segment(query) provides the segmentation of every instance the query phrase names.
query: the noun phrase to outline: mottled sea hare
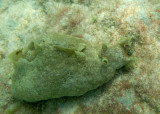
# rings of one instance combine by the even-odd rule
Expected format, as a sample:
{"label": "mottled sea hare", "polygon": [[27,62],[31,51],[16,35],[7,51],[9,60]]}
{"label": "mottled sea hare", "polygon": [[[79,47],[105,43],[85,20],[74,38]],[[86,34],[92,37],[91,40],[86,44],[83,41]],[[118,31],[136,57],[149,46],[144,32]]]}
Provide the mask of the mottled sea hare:
{"label": "mottled sea hare", "polygon": [[15,51],[10,54],[10,58],[11,58],[14,64],[14,73],[12,77],[12,93],[14,97],[20,100],[28,101],[29,102],[33,102],[55,98],[58,98],[64,96],[78,96],[82,95],[88,91],[96,88],[109,81],[115,74],[116,70],[125,67],[131,67],[134,63],[134,57],[127,52],[129,51],[124,48],[127,46],[131,47],[131,41],[129,38],[113,46],[107,46],[106,44],[102,44],[102,46],[94,46],[89,42],[83,39],[77,38],[70,36],[54,34],[52,35],[45,35],[32,41],[27,47]]}

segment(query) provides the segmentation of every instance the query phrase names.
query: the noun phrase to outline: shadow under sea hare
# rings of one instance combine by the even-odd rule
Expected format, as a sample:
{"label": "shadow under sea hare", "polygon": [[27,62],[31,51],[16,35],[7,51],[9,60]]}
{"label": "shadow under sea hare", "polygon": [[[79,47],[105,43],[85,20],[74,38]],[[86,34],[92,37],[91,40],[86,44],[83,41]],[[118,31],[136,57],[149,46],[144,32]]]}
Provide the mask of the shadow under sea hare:
{"label": "shadow under sea hare", "polygon": [[70,36],[54,34],[52,35],[45,35],[32,41],[26,48],[16,50],[9,55],[12,60],[14,65],[14,72],[12,78],[12,94],[16,99],[23,100],[29,102],[34,102],[42,100],[46,100],[54,98],[58,98],[64,96],[78,96],[82,95],[88,91],[96,88],[109,81],[115,74],[116,70],[125,67],[130,67],[134,62],[135,58],[130,54],[128,54],[129,48],[125,49],[125,46],[131,46],[131,41],[129,38],[113,46],[109,46],[102,44],[98,46],[94,46],[86,40]]}

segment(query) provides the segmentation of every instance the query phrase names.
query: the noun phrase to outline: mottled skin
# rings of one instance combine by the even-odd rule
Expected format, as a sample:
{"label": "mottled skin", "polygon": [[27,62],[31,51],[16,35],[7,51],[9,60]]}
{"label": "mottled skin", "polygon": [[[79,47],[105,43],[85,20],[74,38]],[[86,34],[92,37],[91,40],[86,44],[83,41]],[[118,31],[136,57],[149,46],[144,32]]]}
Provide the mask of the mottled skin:
{"label": "mottled skin", "polygon": [[78,96],[82,95],[88,91],[96,88],[109,81],[115,74],[116,70],[133,63],[133,57],[127,54],[127,52],[124,47],[125,44],[129,45],[130,40],[123,41],[113,46],[109,46],[109,47],[104,44],[101,46],[95,47],[91,45],[91,43],[83,39],[62,35],[55,34],[51,35],[46,35],[40,38],[38,38],[29,44],[26,48],[15,51],[10,54],[11,59],[13,60],[14,66],[15,71],[12,77],[12,93],[14,97],[20,100],[24,100],[29,102],[33,102],[55,98],[58,98],[64,96]]}

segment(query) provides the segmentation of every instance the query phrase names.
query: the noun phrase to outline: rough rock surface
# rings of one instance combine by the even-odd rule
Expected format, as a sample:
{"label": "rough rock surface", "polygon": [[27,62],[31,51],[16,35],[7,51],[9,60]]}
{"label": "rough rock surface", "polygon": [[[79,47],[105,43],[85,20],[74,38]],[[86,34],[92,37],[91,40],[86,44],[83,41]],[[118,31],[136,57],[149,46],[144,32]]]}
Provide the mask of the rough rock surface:
{"label": "rough rock surface", "polygon": [[[68,1],[72,1],[72,3],[66,2],[62,0],[0,0],[0,114],[12,113],[35,114],[67,114],[65,113],[74,114],[83,114],[87,113],[94,114],[102,114],[121,113],[126,114],[145,113],[156,114],[160,112],[160,71],[159,73],[160,65],[159,57],[160,59],[160,0],[65,0]],[[30,103],[22,102],[13,98],[11,94],[11,83],[12,85],[11,77],[13,73],[13,63],[7,59],[8,54],[13,51],[22,47],[26,47],[28,43],[40,36],[40,33],[60,33],[87,39],[91,44],[97,45],[103,42],[112,45],[116,44],[122,36],[129,34],[139,38],[139,42],[135,46],[136,55],[138,62],[138,66],[133,72],[125,73],[118,72],[109,82],[98,88],[78,97],[66,97],[35,103]]]}

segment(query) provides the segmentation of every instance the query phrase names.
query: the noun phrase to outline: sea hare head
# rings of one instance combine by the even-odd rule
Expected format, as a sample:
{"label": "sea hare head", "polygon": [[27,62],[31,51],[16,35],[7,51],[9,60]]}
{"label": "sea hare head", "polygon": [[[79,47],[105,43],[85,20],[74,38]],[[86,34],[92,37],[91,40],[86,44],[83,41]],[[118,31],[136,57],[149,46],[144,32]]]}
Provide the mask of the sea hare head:
{"label": "sea hare head", "polygon": [[93,47],[88,41],[70,36],[53,34],[54,35],[46,35],[31,42],[26,48],[20,49],[11,53],[9,57],[13,60],[14,66],[14,73],[12,77],[12,93],[14,97],[20,100],[24,100],[30,102],[34,102],[42,100],[45,100],[53,98],[58,98],[64,96],[78,96],[82,95],[88,91],[94,89],[110,80],[114,75],[116,70],[124,66],[129,62],[131,57],[127,55],[123,48],[118,44],[114,46],[108,47],[102,46],[102,49],[98,49]]}

